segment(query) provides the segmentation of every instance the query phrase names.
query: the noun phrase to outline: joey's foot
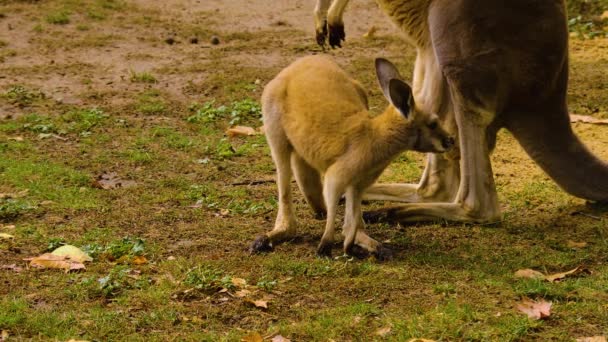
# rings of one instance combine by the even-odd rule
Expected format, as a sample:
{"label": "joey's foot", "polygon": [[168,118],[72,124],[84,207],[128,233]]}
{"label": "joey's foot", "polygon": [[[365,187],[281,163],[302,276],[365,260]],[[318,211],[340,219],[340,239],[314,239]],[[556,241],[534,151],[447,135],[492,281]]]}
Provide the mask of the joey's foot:
{"label": "joey's foot", "polygon": [[378,261],[382,262],[392,260],[393,256],[393,251],[390,249],[381,244],[379,244],[375,252],[371,253]]}
{"label": "joey's foot", "polygon": [[332,256],[332,246],[330,243],[326,243],[328,244],[321,243],[318,248],[317,251],[317,256],[323,258],[331,258]]}
{"label": "joey's foot", "polygon": [[268,252],[272,251],[272,247],[270,239],[265,235],[259,235],[253,242],[250,246],[249,249],[250,253],[252,254]]}
{"label": "joey's foot", "polygon": [[364,222],[370,224],[384,222],[392,222],[395,220],[394,209],[392,208],[384,208],[380,209],[371,211],[365,211],[362,215]]}
{"label": "joey's foot", "polygon": [[334,26],[330,25],[328,26],[329,36],[329,44],[332,48],[339,47],[341,48],[341,41],[345,41],[345,37],[344,24],[342,23],[338,23],[338,24]]}
{"label": "joey's foot", "polygon": [[316,33],[316,41],[317,43],[320,47],[325,48],[325,45],[328,34],[327,23],[327,21],[324,21],[321,29],[317,28]]}

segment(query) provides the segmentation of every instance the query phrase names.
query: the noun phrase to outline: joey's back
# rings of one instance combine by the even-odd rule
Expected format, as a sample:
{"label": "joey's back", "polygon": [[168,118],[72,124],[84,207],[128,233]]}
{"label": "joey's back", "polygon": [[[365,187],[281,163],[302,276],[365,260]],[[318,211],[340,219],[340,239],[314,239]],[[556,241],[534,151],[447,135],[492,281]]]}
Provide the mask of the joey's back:
{"label": "joey's back", "polygon": [[265,124],[279,123],[288,139],[300,155],[317,169],[324,170],[348,149],[349,141],[356,140],[358,136],[367,134],[370,119],[367,110],[367,98],[363,89],[358,82],[352,79],[331,59],[321,56],[310,56],[299,59],[281,72],[265,88],[262,101],[263,105],[270,106],[272,102],[283,107],[276,116],[268,110],[264,110]]}

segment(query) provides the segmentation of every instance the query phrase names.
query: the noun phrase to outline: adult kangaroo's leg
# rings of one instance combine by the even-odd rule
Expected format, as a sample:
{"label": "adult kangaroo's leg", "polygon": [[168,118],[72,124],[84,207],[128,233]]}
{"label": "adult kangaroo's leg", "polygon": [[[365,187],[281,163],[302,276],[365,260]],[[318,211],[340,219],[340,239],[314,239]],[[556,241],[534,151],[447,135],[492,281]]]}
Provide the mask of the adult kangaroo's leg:
{"label": "adult kangaroo's leg", "polygon": [[343,15],[347,5],[350,0],[333,0],[330,8],[328,13],[327,20],[329,39],[329,43],[331,47],[341,47],[341,42],[345,40],[345,35],[343,19]]}
{"label": "adult kangaroo's leg", "polygon": [[[459,150],[455,148],[448,155],[428,153],[424,172],[418,184],[376,184],[366,190],[364,200],[380,200],[416,203],[421,202],[449,202],[455,199],[460,181]],[[454,136],[458,136],[458,129],[456,125],[453,110],[450,104],[449,88],[440,68],[433,50],[428,48],[418,48],[413,77],[412,87],[417,106],[423,111],[436,114],[442,119],[444,127]]]}
{"label": "adult kangaroo's leg", "polygon": [[314,10],[315,27],[316,33],[316,38],[317,44],[324,48],[325,42],[328,33],[327,28],[327,14],[329,7],[331,4],[331,0],[317,0]]}

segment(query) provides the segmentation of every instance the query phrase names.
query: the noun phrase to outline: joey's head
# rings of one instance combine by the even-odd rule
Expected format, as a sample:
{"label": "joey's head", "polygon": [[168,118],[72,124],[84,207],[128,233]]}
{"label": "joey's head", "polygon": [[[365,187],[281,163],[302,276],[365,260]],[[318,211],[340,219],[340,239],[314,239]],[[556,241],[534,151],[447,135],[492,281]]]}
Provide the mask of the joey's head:
{"label": "joey's head", "polygon": [[378,58],[375,63],[377,76],[384,95],[394,108],[398,112],[405,118],[402,135],[399,139],[405,142],[408,149],[423,152],[429,152],[440,153],[448,151],[453,147],[455,143],[454,139],[442,126],[437,115],[421,111],[416,107],[411,88],[402,78],[395,66],[386,59]]}

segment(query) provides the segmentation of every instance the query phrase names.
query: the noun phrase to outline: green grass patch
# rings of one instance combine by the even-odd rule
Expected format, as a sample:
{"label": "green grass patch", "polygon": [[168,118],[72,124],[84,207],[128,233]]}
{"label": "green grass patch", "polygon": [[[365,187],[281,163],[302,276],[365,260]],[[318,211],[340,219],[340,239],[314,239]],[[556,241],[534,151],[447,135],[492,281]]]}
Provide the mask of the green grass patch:
{"label": "green grass patch", "polygon": [[130,73],[130,78],[131,82],[138,83],[150,83],[150,84],[158,82],[155,76],[148,72],[138,72],[131,70]]}

